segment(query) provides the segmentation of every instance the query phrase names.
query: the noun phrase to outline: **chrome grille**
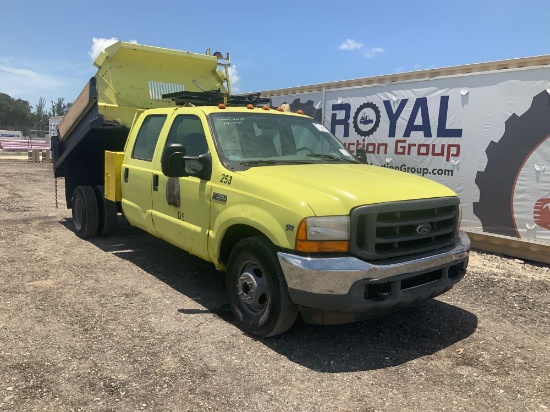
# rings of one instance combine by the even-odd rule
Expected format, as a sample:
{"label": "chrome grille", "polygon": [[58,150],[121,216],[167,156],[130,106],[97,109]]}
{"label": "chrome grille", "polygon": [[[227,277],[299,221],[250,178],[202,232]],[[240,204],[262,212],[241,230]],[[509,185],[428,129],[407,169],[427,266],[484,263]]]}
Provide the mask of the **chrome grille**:
{"label": "chrome grille", "polygon": [[458,226],[458,215],[459,201],[457,197],[446,198],[428,199],[363,206],[354,209],[351,213],[351,231],[350,248],[351,252],[361,258],[368,260],[377,260],[424,253],[455,245]]}

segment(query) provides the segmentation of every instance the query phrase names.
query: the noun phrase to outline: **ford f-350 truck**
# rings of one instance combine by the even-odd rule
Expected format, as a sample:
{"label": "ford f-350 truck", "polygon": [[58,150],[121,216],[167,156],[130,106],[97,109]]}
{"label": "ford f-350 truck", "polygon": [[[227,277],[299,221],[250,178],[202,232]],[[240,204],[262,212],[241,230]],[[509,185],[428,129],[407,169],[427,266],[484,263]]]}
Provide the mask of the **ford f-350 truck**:
{"label": "ford f-350 truck", "polygon": [[[198,55],[123,43],[108,47],[97,59],[98,75],[89,83],[87,97],[61,127],[54,152],[54,174],[65,177],[67,204],[72,210],[75,232],[82,237],[112,234],[119,211],[133,225],[211,263],[226,274],[229,302],[240,328],[263,337],[279,334],[291,327],[300,312],[305,322],[323,324],[343,323],[386,314],[444,293],[465,276],[470,242],[460,227],[460,204],[454,192],[436,182],[401,172],[360,163],[322,124],[302,114],[269,107],[251,96],[231,97],[227,73],[217,70],[219,56]],[[150,90],[165,83],[161,97]],[[150,100],[135,98],[138,93],[149,94]],[[163,68],[178,66],[169,76]],[[108,95],[119,100],[106,102]]]}

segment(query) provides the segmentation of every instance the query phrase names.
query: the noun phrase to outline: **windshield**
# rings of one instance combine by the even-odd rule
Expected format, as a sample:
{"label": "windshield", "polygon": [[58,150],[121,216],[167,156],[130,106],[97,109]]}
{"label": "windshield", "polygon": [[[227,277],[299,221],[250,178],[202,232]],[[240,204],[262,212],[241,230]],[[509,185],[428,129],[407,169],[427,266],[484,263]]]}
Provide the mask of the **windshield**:
{"label": "windshield", "polygon": [[302,117],[260,113],[217,113],[210,116],[215,136],[222,159],[230,163],[238,163],[245,166],[258,166],[284,164],[358,162],[339,141],[322,125],[307,117]]}

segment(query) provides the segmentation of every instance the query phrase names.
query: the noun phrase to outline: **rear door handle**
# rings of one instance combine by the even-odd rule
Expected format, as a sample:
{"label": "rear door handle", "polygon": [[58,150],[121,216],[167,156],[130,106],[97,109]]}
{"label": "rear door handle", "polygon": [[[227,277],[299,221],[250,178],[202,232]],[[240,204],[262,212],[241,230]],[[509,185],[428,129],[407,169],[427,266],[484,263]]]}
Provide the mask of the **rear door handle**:
{"label": "rear door handle", "polygon": [[127,169],[126,167],[124,170],[124,182],[127,183],[128,183],[129,171],[128,167]]}
{"label": "rear door handle", "polygon": [[153,176],[153,189],[154,191],[158,191],[159,180],[159,176],[155,174]]}

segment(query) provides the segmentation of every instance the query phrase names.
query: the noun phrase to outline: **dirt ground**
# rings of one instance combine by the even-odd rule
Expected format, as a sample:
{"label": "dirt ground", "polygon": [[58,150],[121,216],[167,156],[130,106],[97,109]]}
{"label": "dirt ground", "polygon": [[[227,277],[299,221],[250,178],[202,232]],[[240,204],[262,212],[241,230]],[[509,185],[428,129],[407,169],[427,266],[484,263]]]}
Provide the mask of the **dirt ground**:
{"label": "dirt ground", "polygon": [[[235,410],[282,411],[550,411],[550,269],[544,265],[473,251],[467,277],[447,294],[416,307],[382,318],[354,324],[327,327],[298,324],[281,336],[261,341],[238,330],[227,305],[223,275],[215,271],[212,266],[122,222],[116,235],[84,242],[71,231],[71,215],[61,200],[56,210],[51,165],[29,164],[24,161],[4,158],[0,160],[0,411],[226,411]],[[63,196],[63,182],[60,178],[60,200]]]}

